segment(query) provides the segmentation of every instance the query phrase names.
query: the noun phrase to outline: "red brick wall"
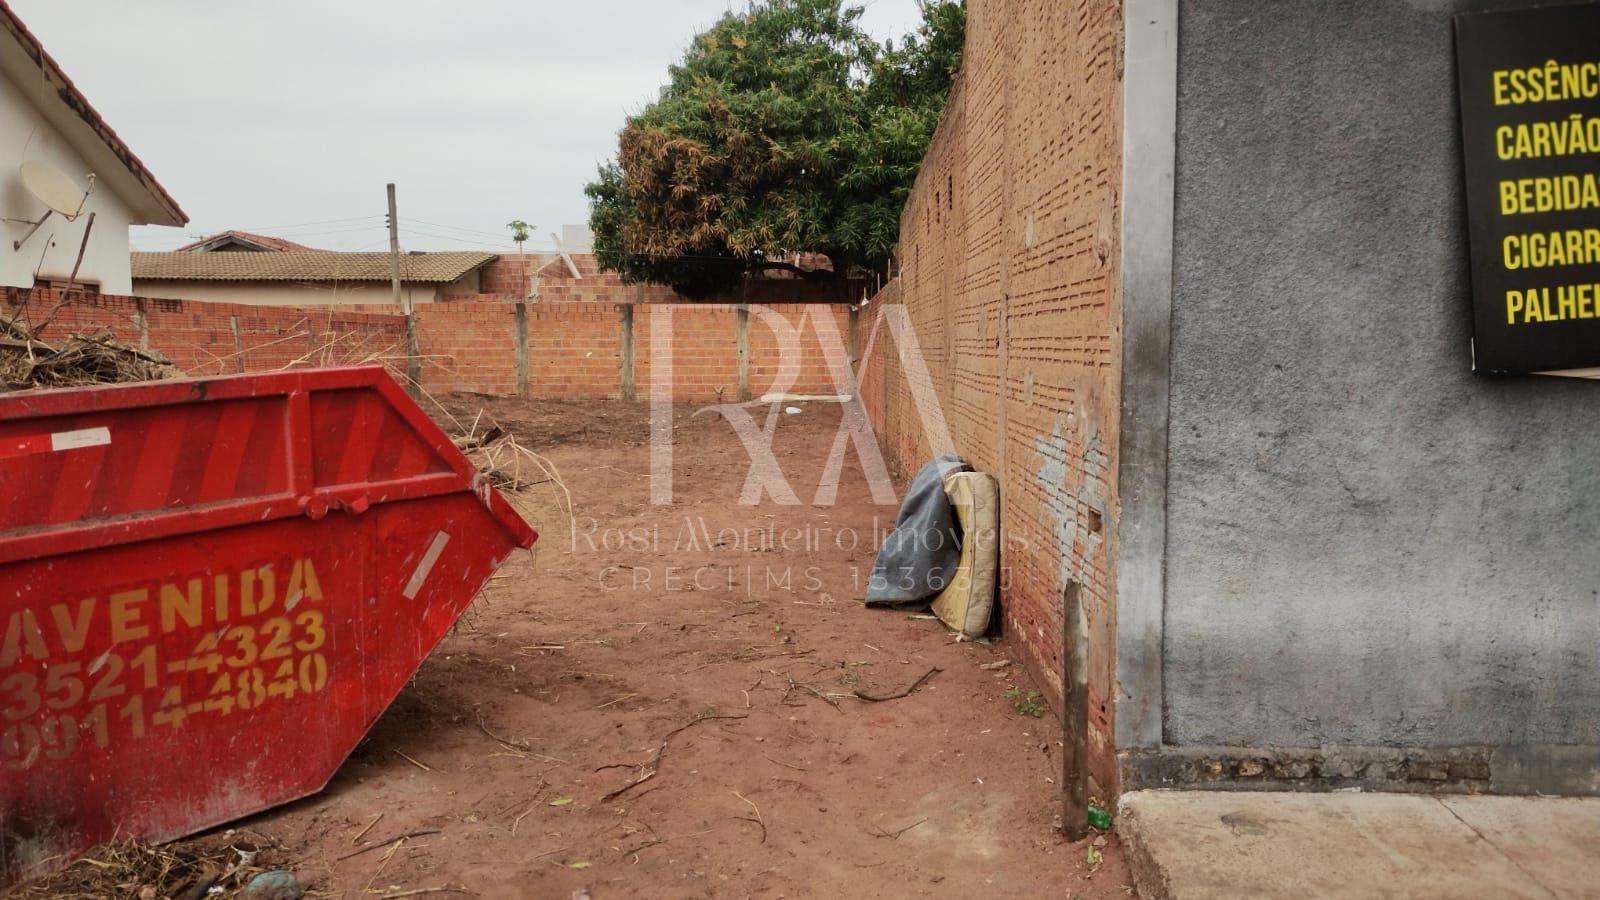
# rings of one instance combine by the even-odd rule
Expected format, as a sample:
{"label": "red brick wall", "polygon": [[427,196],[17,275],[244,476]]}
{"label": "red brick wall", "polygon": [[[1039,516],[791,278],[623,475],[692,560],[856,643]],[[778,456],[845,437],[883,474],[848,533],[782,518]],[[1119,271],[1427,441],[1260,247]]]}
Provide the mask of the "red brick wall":
{"label": "red brick wall", "polygon": [[915,421],[905,421],[905,415],[914,412],[908,399],[899,395],[905,383],[896,349],[880,312],[886,305],[900,303],[900,280],[892,279],[860,311],[857,327],[857,344],[860,361],[857,369],[862,403],[873,426],[887,465],[894,476],[903,483],[908,480],[918,462],[917,446],[920,436],[920,425]]}
{"label": "red brick wall", "polygon": [[[623,306],[608,302],[571,301],[525,304],[530,396],[573,398],[616,398],[622,395]],[[495,394],[516,393],[516,304],[481,302],[417,306],[419,344],[423,357],[423,385],[428,390],[461,390]],[[651,315],[663,315],[671,321],[673,397],[678,402],[735,401],[738,387],[737,307],[725,304],[682,303],[641,305],[634,309],[634,356],[636,396],[648,397],[651,374]],[[828,304],[792,304],[761,307],[749,313],[749,391],[753,398],[775,389],[784,360],[769,316],[795,329],[785,338],[798,371],[788,393],[836,394],[827,358],[844,359],[848,338],[848,307]],[[834,324],[837,350],[825,350],[812,316],[827,316]]]}
{"label": "red brick wall", "polygon": [[[834,394],[844,389],[835,387],[828,365],[828,357],[843,361],[848,351],[848,306],[828,304],[779,304],[752,308],[748,316],[748,338],[750,353],[748,391],[752,399],[774,390],[787,393]],[[738,311],[734,304],[647,304],[635,308],[635,376],[639,398],[648,396],[652,367],[652,317],[666,317],[671,321],[674,398],[681,402],[735,402],[738,398],[739,370],[737,350]],[[810,317],[824,317],[833,322],[837,343],[827,347]],[[796,377],[785,389],[777,376],[787,365]],[[791,363],[784,359],[779,342],[788,344]],[[776,329],[789,328],[782,339],[768,318],[781,322]]]}
{"label": "red brick wall", "polygon": [[674,399],[680,402],[706,403],[719,401],[732,402],[738,400],[737,313],[734,306],[715,304],[673,305],[636,306],[634,316],[636,382],[639,399],[648,398],[654,370],[655,320],[670,320]]}
{"label": "red brick wall", "polygon": [[373,314],[342,307],[278,307],[115,296],[76,297],[64,306],[57,291],[8,289],[0,314],[30,323],[49,322],[38,335],[44,341],[59,340],[74,332],[87,334],[109,329],[117,340],[127,345],[160,351],[186,372],[199,376],[280,369],[293,365],[338,365],[389,361],[404,354],[404,320],[394,314]]}
{"label": "red brick wall", "polygon": [[480,291],[486,294],[496,294],[513,300],[526,299],[530,274],[537,271],[543,264],[544,254],[532,253],[528,254],[502,254],[492,262],[480,269]]}
{"label": "red brick wall", "polygon": [[[752,308],[749,320],[750,373],[749,384],[751,397],[757,398],[768,392],[811,394],[849,393],[848,383],[836,385],[832,373],[834,368],[848,371],[849,311],[845,305],[793,304],[775,304]],[[817,320],[830,321],[836,342],[821,340]],[[789,358],[785,360],[779,343],[789,344]],[[783,322],[794,331],[784,332],[784,325],[772,325],[769,321]],[[787,381],[786,374],[795,378],[786,389],[781,382]]]}
{"label": "red brick wall", "polygon": [[[389,306],[277,307],[111,296],[76,299],[58,310],[41,337],[47,339],[108,328],[125,344],[158,350],[191,375],[211,375],[273,370],[295,365],[338,365],[379,362],[405,373],[405,320]],[[524,304],[529,396],[568,399],[621,397],[624,306],[613,302],[577,302]],[[462,390],[507,396],[517,394],[517,304],[498,300],[417,305],[415,309],[423,388],[431,393]],[[683,303],[635,307],[635,382],[640,399],[649,396],[652,309],[672,322],[674,400],[681,402],[735,401],[738,389],[737,307],[723,304]],[[788,393],[836,394],[827,361],[843,362],[848,339],[848,307],[830,304],[790,304],[753,308],[749,315],[749,389],[753,398],[775,389],[784,358],[771,319],[794,331],[789,353],[797,374]],[[58,294],[8,290],[4,314],[39,321],[57,306]],[[824,346],[813,320],[832,321],[837,341]]]}
{"label": "red brick wall", "polygon": [[540,303],[527,305],[529,361],[529,394],[538,397],[613,398],[621,397],[622,311],[617,305],[608,303],[575,302],[562,304]]}
{"label": "red brick wall", "polygon": [[[883,308],[900,303],[908,313],[958,452],[1002,481],[1005,584],[1001,596],[1005,634],[1059,710],[1062,696],[1061,599],[1065,582],[1079,582],[1090,622],[1090,769],[1101,792],[1115,791],[1115,760],[1111,713],[1114,683],[1114,579],[1105,542],[1114,532],[1121,329],[1116,235],[1121,151],[1121,5],[1113,0],[971,0],[964,66],[901,222],[901,275],[861,312],[858,342],[862,349]],[[886,454],[904,473],[929,460],[931,452],[888,330],[881,326],[862,390]]]}
{"label": "red brick wall", "polygon": [[[529,298],[530,280],[537,276],[537,300],[543,303],[570,302],[647,303],[695,303],[663,285],[625,284],[617,273],[602,271],[594,254],[572,254],[582,278],[574,278],[564,260],[559,255],[530,253],[524,256],[506,253],[480,270],[480,292],[500,299],[513,301]],[[852,278],[842,286],[832,281],[801,281],[786,271],[774,270],[766,277],[755,279],[735,293],[715,299],[721,302],[785,303],[802,302],[861,301],[866,291],[866,280]],[[444,301],[490,299],[482,295],[461,297],[446,294]]]}
{"label": "red brick wall", "polygon": [[517,377],[515,361],[516,333],[514,306],[496,302],[425,304],[414,306],[419,348],[422,357],[421,380],[424,389],[434,393],[462,390],[495,395],[513,395],[517,393]]}

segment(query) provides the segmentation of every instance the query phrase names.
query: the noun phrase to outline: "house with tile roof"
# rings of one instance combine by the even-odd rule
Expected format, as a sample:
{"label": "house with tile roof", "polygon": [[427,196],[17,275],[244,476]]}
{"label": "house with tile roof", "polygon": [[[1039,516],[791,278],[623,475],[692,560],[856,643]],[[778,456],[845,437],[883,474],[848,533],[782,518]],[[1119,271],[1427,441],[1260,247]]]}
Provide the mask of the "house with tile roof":
{"label": "house with tile roof", "polygon": [[[81,289],[123,294],[130,293],[129,227],[133,225],[185,225],[189,219],[179,205],[79,90],[6,3],[0,0],[0,287],[65,286],[70,279]],[[44,168],[65,179],[65,190],[83,189],[86,195],[70,216],[49,210],[31,191],[23,175],[25,163],[34,174]]]}
{"label": "house with tile roof", "polygon": [[[393,304],[390,258],[389,253],[306,250],[258,251],[233,249],[210,252],[181,251],[131,253],[134,292],[140,296],[266,305]],[[493,253],[473,251],[409,252],[400,256],[402,291],[415,304],[432,303],[447,295],[477,295],[481,289],[481,271],[498,257]]]}

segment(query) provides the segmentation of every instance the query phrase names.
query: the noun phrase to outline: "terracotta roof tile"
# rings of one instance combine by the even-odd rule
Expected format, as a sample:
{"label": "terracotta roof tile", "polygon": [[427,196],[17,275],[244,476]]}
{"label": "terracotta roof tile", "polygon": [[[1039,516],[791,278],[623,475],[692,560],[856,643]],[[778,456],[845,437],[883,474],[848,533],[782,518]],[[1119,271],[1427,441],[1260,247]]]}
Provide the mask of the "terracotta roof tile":
{"label": "terracotta roof tile", "polygon": [[287,239],[262,235],[236,230],[229,230],[210,235],[176,249],[176,252],[189,252],[208,249],[207,245],[217,242],[224,242],[229,239],[245,243],[257,245],[266,251],[312,251],[316,249]]}
{"label": "terracotta roof tile", "polygon": [[[390,255],[382,252],[354,253],[327,251],[295,251],[273,252],[231,251],[198,253],[197,252],[136,252],[131,254],[132,277],[137,280],[284,281],[390,281]],[[497,254],[476,251],[409,252],[401,256],[402,279],[409,282],[450,282],[494,260]]]}

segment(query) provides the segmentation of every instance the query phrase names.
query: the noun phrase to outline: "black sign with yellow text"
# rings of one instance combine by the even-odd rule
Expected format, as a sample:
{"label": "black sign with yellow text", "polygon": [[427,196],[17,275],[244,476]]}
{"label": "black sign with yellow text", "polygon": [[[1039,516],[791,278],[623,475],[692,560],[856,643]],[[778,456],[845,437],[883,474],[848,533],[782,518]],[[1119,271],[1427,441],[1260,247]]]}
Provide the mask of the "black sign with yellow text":
{"label": "black sign with yellow text", "polygon": [[1480,373],[1524,373],[1600,366],[1600,2],[1509,11],[1458,14],[1455,25],[1474,302],[1473,368]]}

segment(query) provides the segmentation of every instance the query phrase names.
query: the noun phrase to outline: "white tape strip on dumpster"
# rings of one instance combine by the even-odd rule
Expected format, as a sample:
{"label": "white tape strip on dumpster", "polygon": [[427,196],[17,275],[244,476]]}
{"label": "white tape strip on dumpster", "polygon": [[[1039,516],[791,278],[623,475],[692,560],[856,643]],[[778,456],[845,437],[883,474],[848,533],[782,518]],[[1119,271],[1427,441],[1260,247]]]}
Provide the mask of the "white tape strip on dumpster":
{"label": "white tape strip on dumpster", "polygon": [[86,429],[51,433],[51,449],[56,452],[87,447],[109,445],[111,441],[109,427],[98,427]]}
{"label": "white tape strip on dumpster", "polygon": [[437,562],[449,540],[449,536],[444,530],[436,533],[431,543],[413,572],[403,591],[403,595],[407,600],[415,599],[422,587],[426,579]]}

